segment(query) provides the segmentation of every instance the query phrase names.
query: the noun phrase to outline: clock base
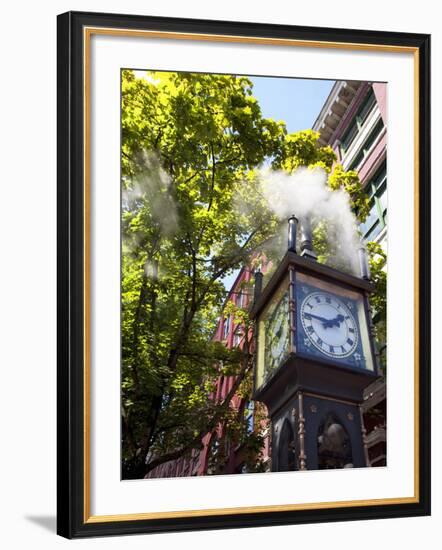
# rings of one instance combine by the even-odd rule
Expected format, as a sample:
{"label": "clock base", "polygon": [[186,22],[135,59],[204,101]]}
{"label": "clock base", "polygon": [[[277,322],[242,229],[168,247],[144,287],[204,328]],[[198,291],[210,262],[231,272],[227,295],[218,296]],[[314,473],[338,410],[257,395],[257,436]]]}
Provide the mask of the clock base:
{"label": "clock base", "polygon": [[272,471],[318,470],[323,469],[356,468],[369,466],[368,452],[365,440],[365,430],[362,423],[359,405],[304,392],[297,392],[272,418]]}
{"label": "clock base", "polygon": [[363,401],[363,390],[379,376],[366,370],[315,362],[309,358],[291,354],[254,395],[254,399],[261,401],[267,406],[272,426],[272,471],[364,467],[368,465],[368,458],[364,428],[361,422],[360,406]]}

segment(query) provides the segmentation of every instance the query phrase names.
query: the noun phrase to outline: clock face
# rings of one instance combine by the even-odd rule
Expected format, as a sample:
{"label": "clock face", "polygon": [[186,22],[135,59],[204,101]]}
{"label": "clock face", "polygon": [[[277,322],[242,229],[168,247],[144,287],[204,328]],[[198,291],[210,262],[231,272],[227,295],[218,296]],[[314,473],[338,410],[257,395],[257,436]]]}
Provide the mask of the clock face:
{"label": "clock face", "polygon": [[342,300],[333,294],[323,291],[316,291],[308,294],[300,304],[300,319],[308,342],[323,354],[331,358],[342,359],[349,357],[357,350],[359,337],[358,325],[352,312],[353,306],[351,301]]}
{"label": "clock face", "polygon": [[273,313],[266,322],[266,334],[265,355],[266,371],[270,372],[278,367],[283,357],[288,345],[289,333],[288,302],[287,293],[277,305]]}

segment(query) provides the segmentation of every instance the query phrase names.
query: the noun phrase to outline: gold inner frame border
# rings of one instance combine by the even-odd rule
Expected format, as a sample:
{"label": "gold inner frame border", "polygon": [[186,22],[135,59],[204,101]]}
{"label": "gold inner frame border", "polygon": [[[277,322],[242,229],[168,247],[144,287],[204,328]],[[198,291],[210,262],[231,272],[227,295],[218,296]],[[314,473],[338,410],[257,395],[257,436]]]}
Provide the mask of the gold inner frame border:
{"label": "gold inner frame border", "polygon": [[409,504],[419,502],[419,315],[419,231],[415,231],[414,248],[414,444],[414,495],[409,497],[361,500],[241,507],[107,515],[91,515],[90,436],[90,402],[91,398],[90,381],[90,257],[90,169],[91,163],[90,152],[90,84],[91,80],[90,45],[92,35],[102,35],[234,43],[245,43],[262,45],[373,51],[378,52],[413,53],[414,73],[414,227],[419,228],[419,117],[419,51],[417,47],[357,43],[252,37],[237,35],[227,35],[157,31],[85,26],[83,30],[83,46],[84,156],[83,162],[84,172],[84,354],[83,360],[84,372],[84,409],[83,413],[84,457],[84,523],[90,523],[212,516],[220,515],[309,510],[381,505]]}

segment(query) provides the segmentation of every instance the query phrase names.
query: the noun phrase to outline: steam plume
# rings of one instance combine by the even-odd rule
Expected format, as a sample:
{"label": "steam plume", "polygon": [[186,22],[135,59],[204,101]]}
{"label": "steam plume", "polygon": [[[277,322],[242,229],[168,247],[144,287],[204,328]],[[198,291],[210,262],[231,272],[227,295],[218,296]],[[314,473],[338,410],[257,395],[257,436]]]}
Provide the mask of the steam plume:
{"label": "steam plume", "polygon": [[123,209],[126,207],[130,209],[136,207],[136,203],[143,204],[143,208],[148,208],[148,215],[151,219],[152,225],[158,229],[163,236],[171,236],[177,231],[178,219],[176,203],[173,196],[172,183],[170,176],[165,172],[161,165],[158,155],[152,152],[145,152],[141,154],[137,160],[138,168],[137,174],[129,187],[123,190]]}
{"label": "steam plume", "polygon": [[327,176],[324,170],[320,168],[311,169],[300,167],[294,173],[290,175],[283,172],[266,170],[261,171],[262,191],[269,207],[277,217],[283,220],[294,214],[299,218],[300,222],[305,218],[310,218],[313,229],[320,223],[325,224],[328,244],[333,253],[328,263],[337,267],[342,267],[354,273],[358,273],[358,252],[359,240],[356,219],[351,209],[348,194],[343,190],[332,191],[327,185]]}
{"label": "steam plume", "polygon": [[[178,226],[178,213],[172,187],[172,180],[162,167],[158,155],[153,152],[143,152],[137,157],[136,162],[137,171],[134,177],[126,182],[127,184],[122,194],[122,204],[123,212],[130,213],[132,219],[139,215],[150,231],[152,239],[157,241],[157,246],[163,246],[165,240],[172,237],[176,234]],[[129,226],[123,225],[123,243],[126,251],[130,253],[138,253],[140,248],[146,248],[141,231],[131,231]],[[160,276],[158,261],[148,257],[145,264],[145,272],[149,279],[157,280]],[[164,275],[164,265],[162,271]]]}

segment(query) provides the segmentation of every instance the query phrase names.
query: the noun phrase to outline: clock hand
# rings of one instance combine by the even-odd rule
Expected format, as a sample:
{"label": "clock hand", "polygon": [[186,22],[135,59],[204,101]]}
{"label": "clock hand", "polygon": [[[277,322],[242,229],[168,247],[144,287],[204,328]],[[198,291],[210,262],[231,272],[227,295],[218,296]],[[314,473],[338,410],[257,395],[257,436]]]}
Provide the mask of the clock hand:
{"label": "clock hand", "polygon": [[329,320],[329,326],[331,326],[335,325],[340,328],[340,324],[345,318],[342,314],[338,314],[336,318]]}
{"label": "clock hand", "polygon": [[322,322],[324,325],[328,325],[329,324],[331,320],[327,319],[324,318],[314,314],[305,312],[304,316],[307,318],[313,318],[318,320]]}
{"label": "clock hand", "polygon": [[310,313],[305,312],[304,316],[308,318],[308,317],[316,319],[322,322],[325,329],[326,328],[330,328],[334,326],[340,327],[340,323],[346,318],[341,314],[338,314],[336,318],[331,319],[327,319],[317,315]]}

